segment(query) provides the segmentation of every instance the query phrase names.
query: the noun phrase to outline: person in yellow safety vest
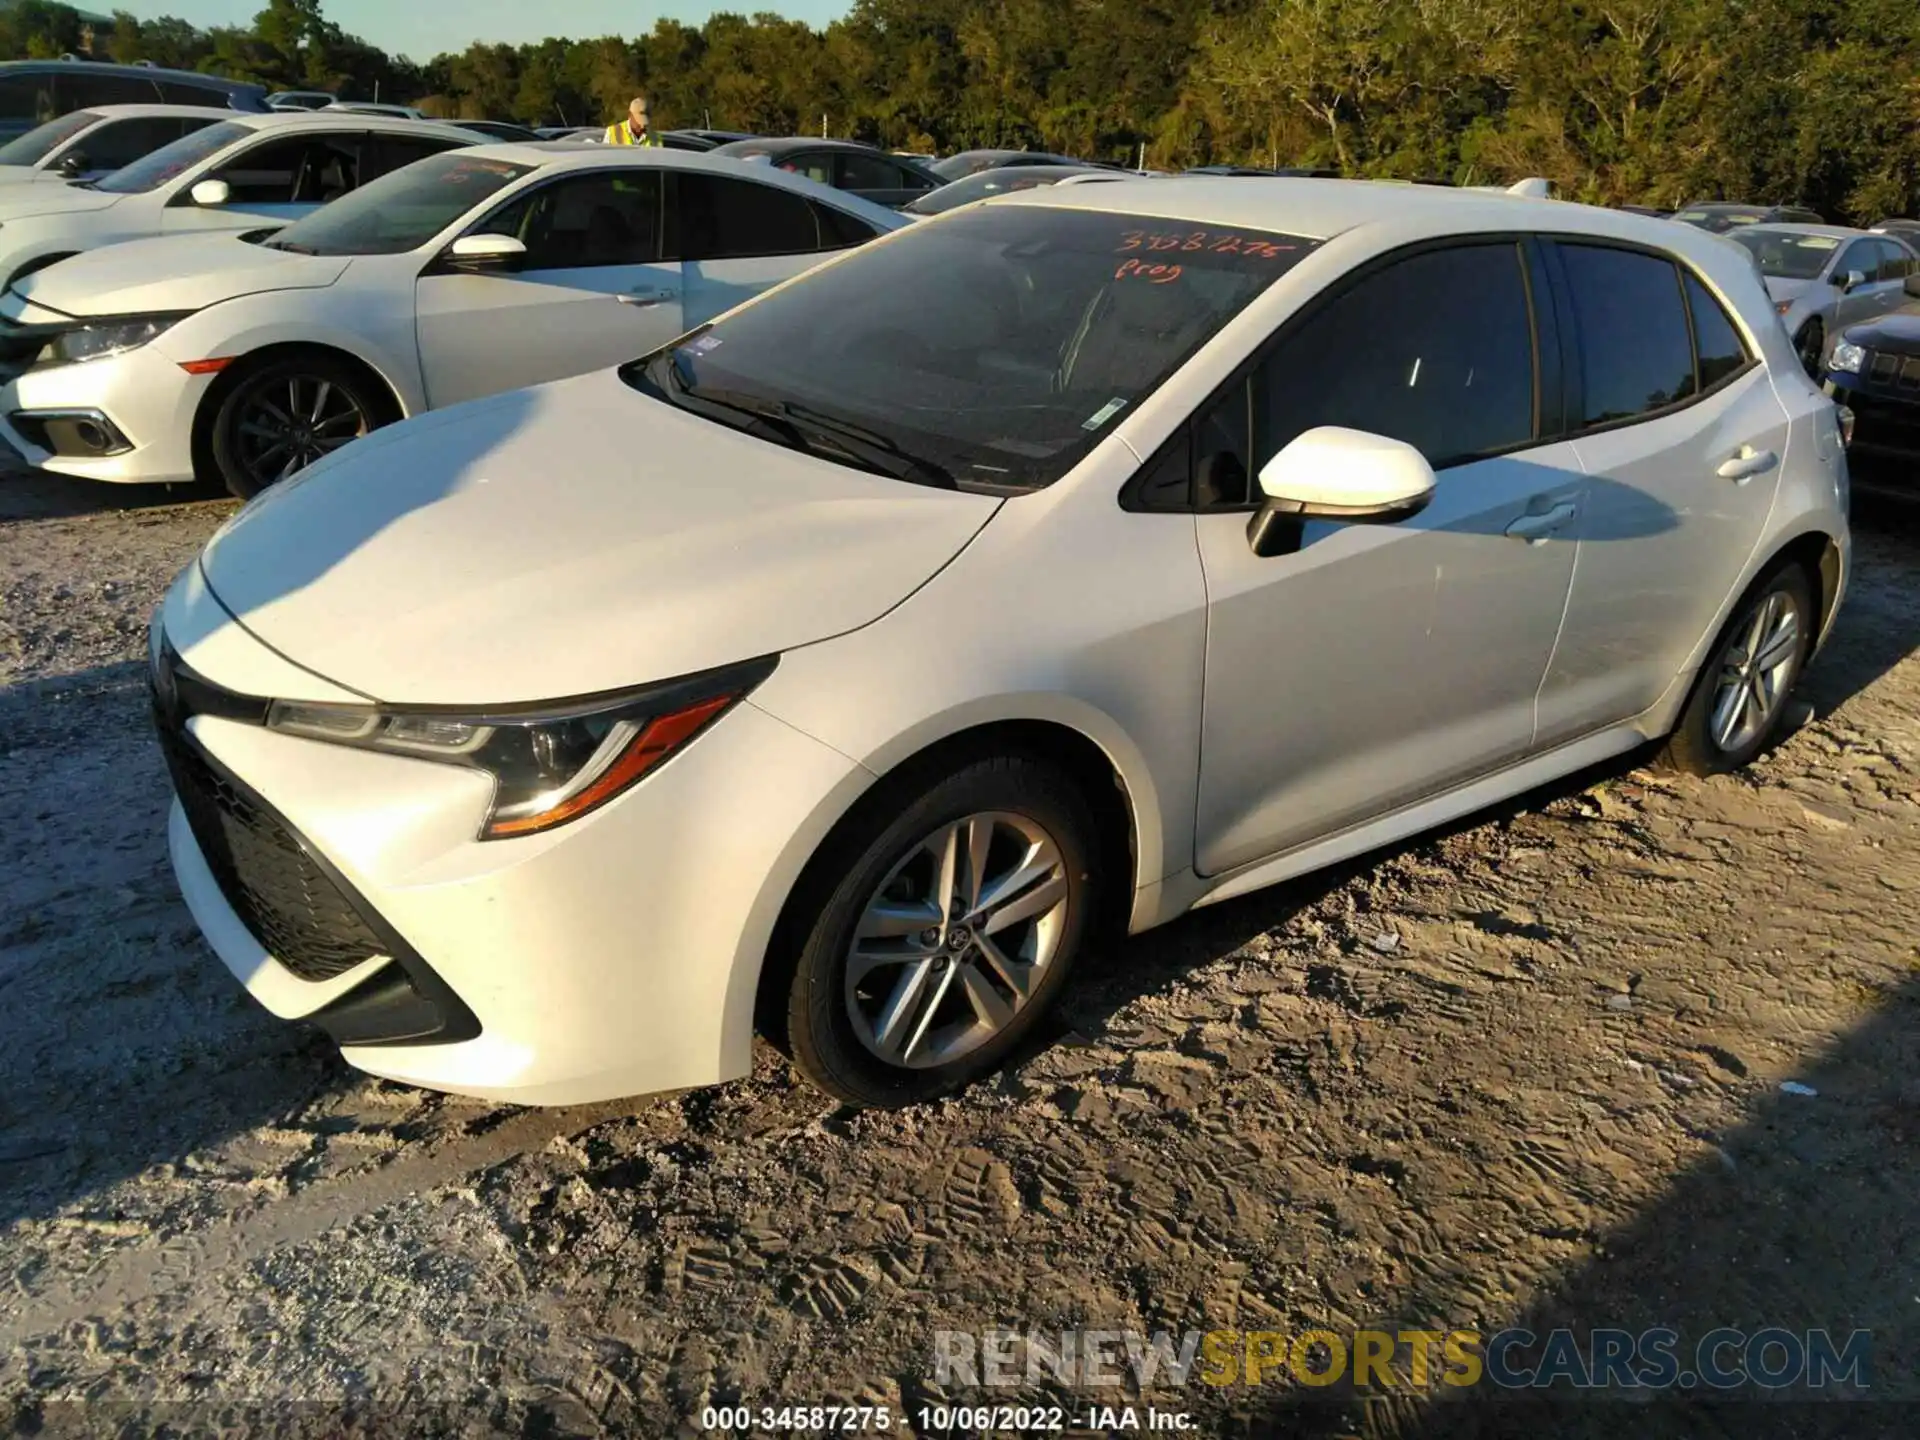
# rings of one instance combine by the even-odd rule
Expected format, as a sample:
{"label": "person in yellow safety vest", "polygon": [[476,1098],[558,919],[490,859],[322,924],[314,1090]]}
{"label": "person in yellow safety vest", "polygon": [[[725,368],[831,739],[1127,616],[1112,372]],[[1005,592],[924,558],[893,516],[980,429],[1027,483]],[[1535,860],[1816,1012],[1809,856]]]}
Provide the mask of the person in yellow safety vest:
{"label": "person in yellow safety vest", "polygon": [[644,96],[636,96],[630,103],[627,119],[608,126],[603,142],[610,145],[635,145],[660,148],[663,143],[650,131],[648,99]]}

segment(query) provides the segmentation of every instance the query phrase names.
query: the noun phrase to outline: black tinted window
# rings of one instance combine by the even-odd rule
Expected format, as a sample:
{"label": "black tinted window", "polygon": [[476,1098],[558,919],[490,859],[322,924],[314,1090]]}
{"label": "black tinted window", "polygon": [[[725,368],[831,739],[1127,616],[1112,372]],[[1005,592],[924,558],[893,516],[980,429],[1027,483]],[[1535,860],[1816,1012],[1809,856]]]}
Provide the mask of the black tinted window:
{"label": "black tinted window", "polygon": [[59,113],[54,104],[52,76],[42,75],[11,75],[0,78],[0,119],[41,123],[54,118]]}
{"label": "black tinted window", "polygon": [[1731,320],[1720,305],[1692,275],[1685,278],[1685,290],[1692,317],[1700,388],[1709,389],[1749,363],[1746,348]]}
{"label": "black tinted window", "polygon": [[853,153],[843,153],[838,156],[838,175],[835,183],[841,188],[851,190],[889,190],[903,188],[908,184],[898,168],[880,157]]}
{"label": "black tinted window", "polygon": [[659,260],[661,172],[650,170],[592,172],[544,186],[519,199],[478,228],[482,233],[513,234],[527,245],[526,271],[643,264]]}
{"label": "black tinted window", "polygon": [[89,170],[117,170],[210,123],[206,118],[153,117],[111,122],[88,134],[78,146]]}
{"label": "black tinted window", "polygon": [[864,222],[830,205],[814,204],[814,210],[822,249],[838,249],[852,247],[873,238],[876,232]]}
{"label": "black tinted window", "polygon": [[231,97],[228,91],[174,80],[162,80],[157,84],[164,103],[224,108],[231,108]]}
{"label": "black tinted window", "polygon": [[362,177],[362,183],[412,164],[419,160],[462,147],[461,142],[433,136],[420,137],[385,135],[371,137],[365,173]]}
{"label": "black tinted window", "polygon": [[669,257],[690,261],[812,252],[823,247],[812,208],[804,198],[789,191],[751,181],[692,173],[678,175],[677,200],[672,217],[676,249]]}
{"label": "black tinted window", "polygon": [[78,72],[56,76],[55,97],[60,109],[89,108],[114,104],[152,104],[160,98],[157,88],[150,80],[128,76]]}
{"label": "black tinted window", "polygon": [[353,190],[359,184],[360,148],[364,137],[348,135],[323,137],[309,136],[267,142],[240,153],[210,177],[226,181],[231,189],[230,204],[323,204]]}
{"label": "black tinted window", "polygon": [[1534,337],[1520,247],[1503,244],[1459,247],[1413,255],[1365,277],[1292,329],[1262,365],[1254,381],[1254,470],[1298,435],[1320,425],[1344,426],[1405,441],[1417,447],[1435,467],[1523,444],[1535,434]]}
{"label": "black tinted window", "polygon": [[1625,419],[1667,406],[1694,393],[1694,360],[1677,268],[1670,260],[1638,252],[1584,245],[1561,245],[1560,250],[1571,292],[1584,379],[1583,425],[1597,425]]}
{"label": "black tinted window", "polygon": [[1880,259],[1875,277],[1880,281],[1899,281],[1909,273],[1909,255],[1903,248],[1891,242],[1880,241],[1875,244]]}

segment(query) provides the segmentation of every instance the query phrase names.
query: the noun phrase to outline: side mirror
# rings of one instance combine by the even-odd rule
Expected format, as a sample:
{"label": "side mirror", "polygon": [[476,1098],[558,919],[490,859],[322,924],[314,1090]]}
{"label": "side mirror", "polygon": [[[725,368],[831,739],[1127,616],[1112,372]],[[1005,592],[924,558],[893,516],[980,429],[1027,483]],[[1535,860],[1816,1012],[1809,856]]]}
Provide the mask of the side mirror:
{"label": "side mirror", "polygon": [[1287,554],[1297,545],[1298,523],[1310,519],[1389,524],[1409,519],[1427,507],[1435,490],[1435,476],[1426,458],[1413,446],[1386,437],[1342,427],[1325,426],[1309,430],[1290,442],[1259,471],[1258,481],[1265,500],[1248,525],[1248,540],[1256,556]]}
{"label": "side mirror", "polygon": [[518,269],[527,257],[527,246],[516,237],[504,235],[477,234],[462,236],[454,241],[447,251],[448,262],[459,268],[477,270],[495,269],[502,270]]}
{"label": "side mirror", "polygon": [[1864,286],[1867,282],[1867,275],[1861,270],[1849,270],[1845,275],[1841,285],[1844,294]]}
{"label": "side mirror", "polygon": [[228,204],[231,198],[231,189],[227,181],[216,179],[208,179],[196,183],[190,190],[190,197],[195,205],[210,208],[217,208]]}
{"label": "side mirror", "polygon": [[83,152],[77,150],[68,153],[58,164],[58,172],[68,178],[80,178],[92,167],[89,157]]}

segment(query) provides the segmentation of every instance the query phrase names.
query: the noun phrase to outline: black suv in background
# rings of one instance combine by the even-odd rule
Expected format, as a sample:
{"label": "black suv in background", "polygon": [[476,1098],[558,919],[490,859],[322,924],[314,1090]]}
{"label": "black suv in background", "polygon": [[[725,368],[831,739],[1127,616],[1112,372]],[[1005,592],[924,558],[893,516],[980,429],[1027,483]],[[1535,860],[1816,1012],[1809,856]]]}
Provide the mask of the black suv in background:
{"label": "black suv in background", "polygon": [[1910,302],[1902,309],[1844,330],[1828,356],[1824,388],[1839,403],[1854,411],[1855,429],[1850,449],[1868,454],[1888,455],[1909,462],[1899,486],[1920,496],[1920,476],[1911,467],[1920,467],[1920,273],[1906,277],[1903,285]]}
{"label": "black suv in background", "polygon": [[224,108],[260,114],[267,111],[265,87],[203,74],[141,66],[78,61],[31,61],[0,62],[0,143],[9,140],[67,113],[106,105],[166,103]]}

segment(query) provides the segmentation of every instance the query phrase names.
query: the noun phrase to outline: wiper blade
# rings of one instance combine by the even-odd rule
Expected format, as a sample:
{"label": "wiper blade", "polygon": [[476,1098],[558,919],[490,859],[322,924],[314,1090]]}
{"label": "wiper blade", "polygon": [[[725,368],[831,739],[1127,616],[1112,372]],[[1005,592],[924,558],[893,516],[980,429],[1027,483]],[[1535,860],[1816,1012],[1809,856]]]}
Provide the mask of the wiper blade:
{"label": "wiper blade", "polygon": [[317,248],[293,242],[269,238],[261,242],[262,248],[271,248],[285,252],[311,256],[316,256],[320,253]]}
{"label": "wiper blade", "polygon": [[779,413],[790,420],[826,433],[842,443],[850,442],[885,458],[886,471],[895,478],[951,489],[959,488],[951,472],[942,466],[906,451],[890,437],[857,424],[832,416],[790,400],[778,405]]}

